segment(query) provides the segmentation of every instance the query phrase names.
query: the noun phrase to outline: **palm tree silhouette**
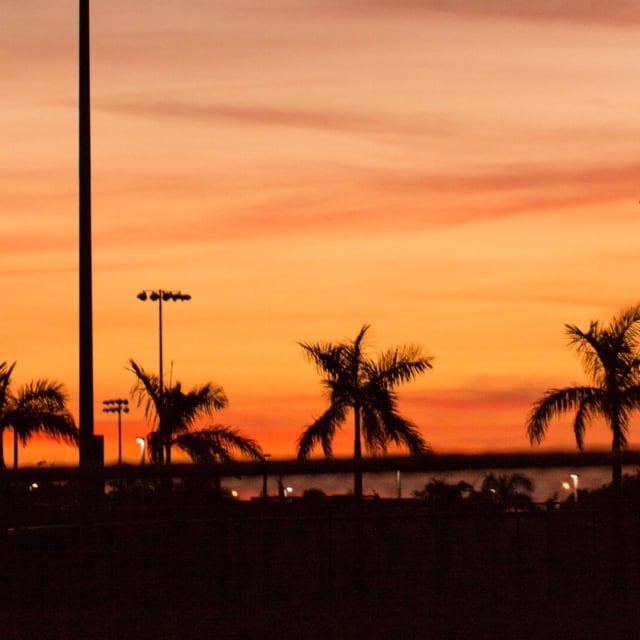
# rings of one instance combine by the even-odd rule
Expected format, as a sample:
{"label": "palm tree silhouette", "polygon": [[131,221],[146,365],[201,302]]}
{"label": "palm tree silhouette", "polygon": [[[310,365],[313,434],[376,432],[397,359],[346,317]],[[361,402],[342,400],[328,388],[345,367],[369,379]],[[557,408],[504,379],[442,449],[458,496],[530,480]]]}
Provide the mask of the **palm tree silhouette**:
{"label": "palm tree silhouette", "polygon": [[10,391],[11,377],[16,363],[9,365],[4,361],[0,365],[0,468],[5,468],[3,445],[3,434],[5,429],[10,428],[13,432],[13,467],[18,468],[18,441],[25,446],[34,435],[44,435],[60,442],[78,445],[78,432],[72,415],[67,408],[67,396],[61,383],[42,379],[25,384],[15,394]]}
{"label": "palm tree silhouette", "polygon": [[138,397],[138,405],[145,403],[145,417],[153,422],[156,428],[147,437],[152,462],[171,464],[171,450],[174,445],[185,452],[196,462],[211,462],[231,459],[234,453],[240,453],[258,459],[262,459],[261,448],[255,440],[245,437],[237,430],[227,426],[215,424],[203,429],[192,431],[192,427],[202,418],[210,417],[214,412],[228,406],[228,400],[222,388],[210,381],[185,393],[179,381],[168,387],[164,385],[160,387],[158,376],[146,371],[131,358],[129,370],[136,375],[137,380],[132,390],[133,395]]}
{"label": "palm tree silhouette", "polygon": [[527,432],[531,443],[539,444],[545,437],[549,422],[556,415],[570,411],[576,411],[573,426],[578,448],[582,451],[586,426],[597,417],[604,418],[612,432],[612,480],[614,487],[620,487],[622,476],[620,453],[627,443],[629,415],[632,410],[640,408],[640,355],[638,351],[638,339],[640,335],[640,304],[622,311],[606,325],[593,320],[585,333],[575,325],[565,325],[570,347],[577,351],[585,371],[591,379],[593,386],[573,386],[561,389],[550,389],[534,404],[527,423]]}
{"label": "palm tree silhouette", "polygon": [[493,501],[501,505],[505,508],[526,508],[531,506],[532,500],[531,495],[535,487],[534,483],[531,478],[521,473],[501,474],[495,474],[491,472],[485,475],[481,487],[481,493],[489,497]]}
{"label": "palm tree silhouette", "polygon": [[398,384],[411,380],[432,367],[432,358],[426,357],[418,346],[412,345],[403,346],[383,352],[375,359],[368,356],[366,339],[369,325],[364,324],[355,340],[336,343],[298,343],[304,350],[307,357],[324,377],[322,383],[328,389],[330,406],[313,424],[305,428],[297,443],[298,459],[306,459],[317,444],[321,445],[325,456],[332,456],[332,441],[337,430],[345,420],[349,409],[354,412],[354,497],[362,498],[362,472],[360,463],[362,455],[362,439],[367,450],[374,454],[386,452],[388,443],[407,446],[411,454],[422,454],[431,450],[414,424],[400,415],[397,409],[397,400],[394,389]]}

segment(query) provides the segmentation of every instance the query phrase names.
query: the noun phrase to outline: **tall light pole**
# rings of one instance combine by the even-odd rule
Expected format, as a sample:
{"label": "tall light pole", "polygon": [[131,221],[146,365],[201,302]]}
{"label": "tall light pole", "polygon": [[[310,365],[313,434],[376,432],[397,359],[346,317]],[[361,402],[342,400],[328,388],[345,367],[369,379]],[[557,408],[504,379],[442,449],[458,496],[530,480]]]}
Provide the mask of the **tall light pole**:
{"label": "tall light pole", "polygon": [[[163,336],[162,313],[162,303],[169,301],[187,301],[191,299],[191,295],[177,292],[159,289],[155,290],[143,290],[136,297],[142,301],[146,301],[148,299],[154,302],[158,301],[159,335],[159,396],[162,403],[163,401]],[[166,462],[170,463],[170,448],[166,448]],[[161,422],[162,424],[162,417],[158,416]]]}
{"label": "tall light pole", "polygon": [[122,465],[122,451],[121,444],[122,440],[121,427],[121,413],[129,413],[128,400],[126,399],[117,398],[103,401],[103,412],[112,413],[117,413],[118,417],[118,465]]}
{"label": "tall light pole", "polygon": [[103,464],[102,438],[94,436],[93,381],[92,265],[91,210],[91,155],[90,132],[90,41],[89,0],[79,0],[79,197],[79,443],[79,458],[81,467]]}

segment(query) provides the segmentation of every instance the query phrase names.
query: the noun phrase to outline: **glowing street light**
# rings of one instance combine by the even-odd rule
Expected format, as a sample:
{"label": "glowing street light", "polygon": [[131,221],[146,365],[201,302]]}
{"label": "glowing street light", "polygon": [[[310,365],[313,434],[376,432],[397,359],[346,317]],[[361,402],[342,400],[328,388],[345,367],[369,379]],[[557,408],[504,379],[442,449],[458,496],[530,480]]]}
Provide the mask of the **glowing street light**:
{"label": "glowing street light", "polygon": [[103,412],[112,413],[117,413],[118,417],[118,465],[122,465],[121,431],[121,413],[129,413],[128,400],[126,399],[117,398],[103,401]]}
{"label": "glowing street light", "polygon": [[577,506],[578,498],[579,478],[579,474],[570,474],[571,484],[566,481],[562,483],[562,487],[566,490],[572,490],[573,492],[574,502]]}
{"label": "glowing street light", "polygon": [[136,442],[140,447],[141,460],[139,464],[144,465],[145,453],[145,439],[142,437],[136,437]]}
{"label": "glowing street light", "polygon": [[572,479],[574,496],[574,500],[577,505],[578,499],[578,494],[579,478],[578,474],[570,474],[570,478]]}

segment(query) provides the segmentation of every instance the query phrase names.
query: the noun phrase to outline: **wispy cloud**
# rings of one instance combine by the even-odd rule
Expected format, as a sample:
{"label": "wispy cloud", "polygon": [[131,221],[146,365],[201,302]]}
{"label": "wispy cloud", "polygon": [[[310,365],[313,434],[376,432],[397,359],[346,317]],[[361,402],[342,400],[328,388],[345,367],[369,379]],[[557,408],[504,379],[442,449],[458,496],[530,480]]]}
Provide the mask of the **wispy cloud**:
{"label": "wispy cloud", "polygon": [[[478,2],[471,0],[349,0],[343,1],[328,0],[335,10],[342,12],[362,12],[390,14],[436,12],[448,13],[457,15],[497,17],[507,17],[522,20],[546,20],[625,25],[640,24],[640,6],[635,2],[627,0],[612,0],[606,3],[595,3],[582,0],[541,0],[537,2],[526,0],[485,0]],[[316,5],[326,8],[328,3],[324,1]]]}
{"label": "wispy cloud", "polygon": [[96,100],[95,109],[135,117],[169,119],[180,119],[197,121],[200,126],[209,122],[212,126],[218,126],[221,121],[231,122],[240,126],[304,128],[354,133],[372,133],[414,136],[419,135],[445,135],[451,126],[440,116],[431,120],[423,118],[410,119],[365,111],[330,109],[311,109],[263,104],[201,103],[166,100],[152,100],[125,96]]}
{"label": "wispy cloud", "polygon": [[[569,168],[561,166],[525,165],[507,165],[489,170],[479,168],[477,172],[441,173],[404,170],[390,170],[372,175],[371,180],[372,187],[385,191],[427,196],[445,196],[455,199],[450,210],[444,209],[438,222],[445,224],[456,224],[484,219],[518,215],[535,211],[553,210],[584,205],[604,204],[611,201],[628,199],[634,203],[638,194],[637,177],[640,172],[640,163],[629,163],[615,166],[603,166],[593,165],[581,168]],[[490,204],[476,199],[485,196],[491,196]]]}
{"label": "wispy cloud", "polygon": [[[171,239],[198,243],[234,239],[326,237],[385,236],[445,226],[456,226],[525,215],[535,212],[567,210],[625,200],[635,204],[637,197],[637,177],[640,173],[640,163],[627,165],[591,167],[580,169],[536,165],[506,166],[489,171],[457,174],[398,169],[382,170],[375,168],[348,166],[333,167],[334,173],[315,177],[311,187],[303,174],[265,178],[261,182],[249,177],[226,184],[224,177],[212,183],[211,177],[170,175],[149,176],[126,181],[115,192],[101,193],[100,197],[133,197],[132,206],[140,199],[154,202],[160,196],[185,202],[185,190],[199,194],[196,206],[186,215],[189,222],[176,228],[171,220]],[[101,227],[97,235],[98,243],[135,242],[141,237],[167,237],[167,228],[160,219],[150,227],[145,215],[119,217],[116,223]],[[221,205],[219,193],[225,193],[226,200]]]}

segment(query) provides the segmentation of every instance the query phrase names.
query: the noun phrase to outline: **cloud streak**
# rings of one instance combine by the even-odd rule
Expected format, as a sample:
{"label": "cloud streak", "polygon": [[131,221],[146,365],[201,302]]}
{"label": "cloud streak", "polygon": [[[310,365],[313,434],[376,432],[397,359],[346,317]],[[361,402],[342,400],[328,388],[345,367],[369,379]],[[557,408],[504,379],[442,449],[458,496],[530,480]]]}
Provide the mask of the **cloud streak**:
{"label": "cloud streak", "polygon": [[442,136],[453,130],[450,124],[440,117],[434,117],[431,122],[422,118],[408,119],[370,112],[330,109],[310,109],[282,106],[252,104],[214,103],[200,103],[165,100],[150,101],[142,98],[119,97],[117,98],[103,98],[96,102],[96,110],[115,113],[140,118],[181,119],[198,122],[200,125],[209,123],[211,127],[217,126],[220,121],[232,122],[241,127],[252,127],[303,128],[338,132],[387,134],[411,136],[437,135]]}
{"label": "cloud streak", "polygon": [[[266,184],[258,186],[249,179],[227,185],[223,179],[213,187],[201,183],[200,191],[210,194],[200,196],[200,211],[189,215],[189,224],[172,231],[172,240],[203,242],[250,238],[348,236],[365,234],[369,238],[379,235],[402,234],[418,230],[516,217],[536,212],[569,210],[627,200],[635,204],[637,197],[637,177],[640,173],[640,162],[613,166],[593,166],[582,169],[535,165],[507,166],[490,172],[466,173],[437,173],[415,170],[381,170],[362,167],[341,167],[325,178],[325,185],[318,183],[312,188],[305,186],[305,175],[275,179],[272,196]],[[198,178],[159,176],[146,178],[131,184],[137,198],[179,197],[185,182],[198,191]],[[116,229],[100,234],[99,241],[134,241],[139,236],[149,237],[167,235],[161,223],[151,229],[144,218],[130,216],[121,221]],[[255,191],[259,196],[219,205],[217,192],[231,192],[240,195]],[[127,186],[117,188],[118,198],[126,197]],[[430,203],[419,207],[414,203]]]}
{"label": "cloud streak", "polygon": [[637,3],[624,0],[612,0],[606,3],[594,3],[581,0],[541,0],[537,2],[526,0],[484,0],[480,2],[468,0],[349,0],[345,2],[330,1],[315,4],[319,8],[331,4],[336,12],[360,15],[365,12],[387,15],[397,15],[434,12],[459,16],[505,18],[521,20],[533,20],[609,24],[621,26],[637,26],[640,22],[640,7]]}

